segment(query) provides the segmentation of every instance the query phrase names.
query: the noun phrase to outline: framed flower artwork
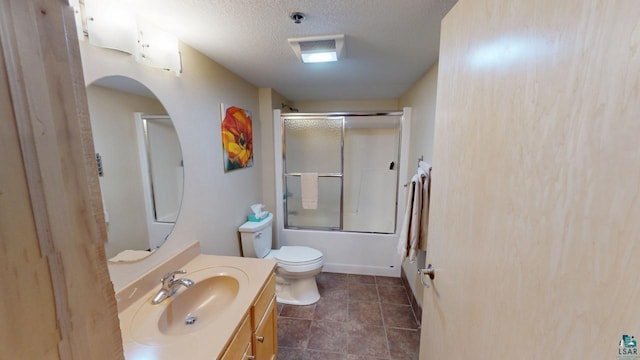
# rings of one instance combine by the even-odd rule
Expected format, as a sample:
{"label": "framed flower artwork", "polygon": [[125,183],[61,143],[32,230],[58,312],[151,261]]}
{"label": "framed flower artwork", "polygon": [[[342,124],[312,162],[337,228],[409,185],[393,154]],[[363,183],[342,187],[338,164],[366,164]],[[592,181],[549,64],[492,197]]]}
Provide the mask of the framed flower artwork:
{"label": "framed flower artwork", "polygon": [[227,106],[221,103],[221,113],[222,121],[221,128],[223,151],[224,168],[226,172],[237,169],[249,167],[253,165],[252,121],[250,112],[235,106]]}

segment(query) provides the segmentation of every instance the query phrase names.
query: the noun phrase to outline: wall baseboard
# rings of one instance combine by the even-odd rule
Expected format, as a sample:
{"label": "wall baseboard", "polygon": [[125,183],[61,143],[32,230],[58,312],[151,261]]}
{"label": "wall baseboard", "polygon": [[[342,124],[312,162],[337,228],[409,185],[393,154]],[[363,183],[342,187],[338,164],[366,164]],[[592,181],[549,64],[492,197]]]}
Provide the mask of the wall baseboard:
{"label": "wall baseboard", "polygon": [[322,271],[326,272],[343,273],[349,274],[368,275],[381,276],[398,277],[400,276],[401,266],[393,267],[383,267],[377,266],[357,265],[345,264],[329,263],[325,263]]}
{"label": "wall baseboard", "polygon": [[421,306],[418,302],[411,288],[407,277],[405,272],[403,268],[401,268],[401,279],[404,286],[407,294],[409,298],[410,303],[415,315],[419,325],[421,325],[422,315],[422,310]]}

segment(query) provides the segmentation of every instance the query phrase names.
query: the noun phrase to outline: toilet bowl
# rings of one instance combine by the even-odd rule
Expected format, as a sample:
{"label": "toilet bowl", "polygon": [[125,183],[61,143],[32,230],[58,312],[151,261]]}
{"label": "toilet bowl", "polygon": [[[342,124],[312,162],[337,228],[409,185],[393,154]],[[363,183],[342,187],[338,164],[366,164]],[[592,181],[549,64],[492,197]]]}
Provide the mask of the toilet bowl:
{"label": "toilet bowl", "polygon": [[240,228],[243,256],[271,259],[277,260],[276,275],[276,290],[277,302],[292,305],[312,305],[320,299],[315,276],[321,272],[324,261],[322,252],[314,248],[303,246],[283,246],[279,249],[271,249],[272,237],[272,227],[273,215],[269,214],[264,220],[257,222],[246,222]]}

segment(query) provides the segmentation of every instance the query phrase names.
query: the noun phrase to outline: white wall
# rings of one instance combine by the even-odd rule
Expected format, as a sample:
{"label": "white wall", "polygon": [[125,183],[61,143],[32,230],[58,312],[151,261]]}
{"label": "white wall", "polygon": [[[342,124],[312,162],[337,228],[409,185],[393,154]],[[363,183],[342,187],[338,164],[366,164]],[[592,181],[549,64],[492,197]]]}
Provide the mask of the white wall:
{"label": "white wall", "polygon": [[[433,157],[436,98],[438,67],[438,63],[436,63],[406,92],[399,98],[399,104],[404,107],[412,107],[413,111],[409,153],[410,155],[407,177],[409,178],[416,172],[418,157],[423,156],[425,161],[434,166],[433,176],[437,176],[437,166],[432,163]],[[420,252],[417,260],[414,264],[406,261],[402,265],[415,297],[420,304],[422,303],[422,287],[417,272],[418,267],[424,267],[425,257],[425,252]]]}
{"label": "white wall", "polygon": [[254,149],[261,149],[258,89],[254,86],[188,46],[181,44],[183,72],[178,78],[174,73],[148,67],[135,62],[132,56],[115,51],[95,47],[82,40],[80,44],[85,80],[88,84],[101,77],[111,75],[122,75],[135,79],[149,88],[158,98],[172,118],[181,141],[185,168],[183,204],[174,231],[160,250],[150,257],[138,263],[110,266],[110,272],[117,290],[193,241],[200,241],[203,253],[230,255],[240,255],[237,227],[243,223],[249,213],[249,206],[262,198],[260,180],[262,163],[265,154],[255,150],[253,167],[224,173],[220,126],[220,103],[238,106],[250,111],[253,115]]}
{"label": "white wall", "polygon": [[102,157],[104,176],[99,179],[103,193],[105,206],[109,214],[108,241],[106,248],[107,257],[111,257],[126,249],[144,250],[149,248],[141,175],[136,136],[134,112],[142,112],[152,114],[163,114],[167,112],[158,101],[154,99],[124,93],[97,86],[88,86],[87,93],[95,149]]}

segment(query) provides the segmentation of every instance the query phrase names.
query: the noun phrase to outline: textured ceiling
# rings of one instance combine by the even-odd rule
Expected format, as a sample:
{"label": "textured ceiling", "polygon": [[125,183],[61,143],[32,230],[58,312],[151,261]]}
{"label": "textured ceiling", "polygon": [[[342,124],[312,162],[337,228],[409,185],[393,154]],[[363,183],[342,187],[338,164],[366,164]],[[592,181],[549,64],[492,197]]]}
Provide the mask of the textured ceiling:
{"label": "textured ceiling", "polygon": [[[457,0],[192,0],[127,0],[127,6],[144,18],[177,36],[183,42],[193,47],[258,87],[271,87],[290,100],[319,100],[397,98],[436,61],[439,47],[440,21]],[[287,42],[287,38],[345,33],[346,58],[336,63],[304,64],[298,60]],[[302,24],[295,24],[288,18],[291,11],[301,11],[308,16]]]}

